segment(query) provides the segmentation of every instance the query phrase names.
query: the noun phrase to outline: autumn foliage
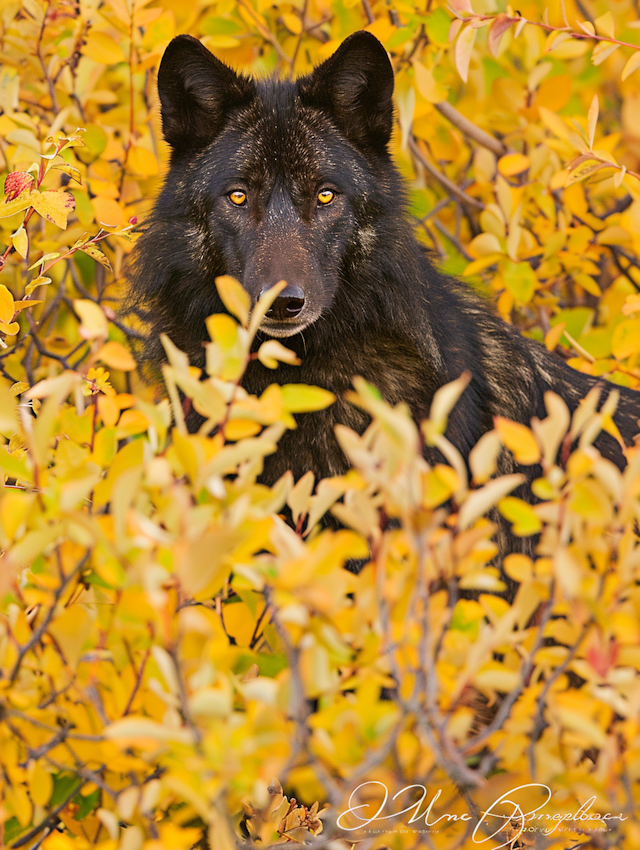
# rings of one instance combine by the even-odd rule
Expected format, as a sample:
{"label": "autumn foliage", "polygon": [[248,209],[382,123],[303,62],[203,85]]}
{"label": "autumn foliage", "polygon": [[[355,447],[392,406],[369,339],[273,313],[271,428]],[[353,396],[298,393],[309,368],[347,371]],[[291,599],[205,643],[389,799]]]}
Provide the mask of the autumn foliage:
{"label": "autumn foliage", "polygon": [[[215,850],[278,846],[394,848],[640,847],[636,810],[640,799],[640,451],[631,447],[623,473],[592,447],[602,428],[615,435],[613,393],[600,411],[595,389],[572,417],[561,398],[547,394],[547,417],[529,427],[499,419],[471,453],[470,471],[445,435],[448,414],[466,387],[466,375],[437,392],[428,421],[416,424],[403,404],[391,409],[373,386],[355,377],[350,401],[372,416],[363,436],[341,427],[337,437],[353,468],[346,476],[320,481],[286,475],[270,489],[257,482],[263,459],[296,419],[333,403],[326,389],[275,383],[257,399],[240,387],[255,332],[275,290],[253,307],[237,281],[216,281],[229,314],[209,318],[206,368],[201,374],[167,338],[163,389],[146,386],[129,349],[145,328],[120,315],[125,260],[160,182],[168,153],[159,126],[154,72],[171,36],[190,31],[227,63],[259,73],[301,74],[330,54],[347,34],[365,27],[383,41],[396,66],[396,158],[407,178],[418,231],[445,268],[494,298],[502,316],[583,371],[640,390],[640,22],[632,2],[525,3],[516,10],[490,0],[415,2],[171,0],[30,0],[0,4],[0,146],[5,198],[0,200],[0,468],[5,483],[0,500],[0,847],[186,850],[206,838]],[[516,593],[506,599],[492,535],[497,510],[512,523],[516,536],[540,535],[535,558],[511,554],[502,566]],[[534,506],[512,495],[522,477],[493,475],[502,450],[524,465],[541,464]],[[256,352],[269,369],[296,357],[273,339]],[[186,433],[180,393],[207,419],[197,435]],[[373,821],[385,788],[403,795],[383,811],[405,816]],[[430,467],[421,455],[424,445],[437,446],[447,462]],[[504,794],[513,801],[483,821],[482,813]],[[368,562],[357,576],[342,567],[349,558]],[[332,532],[321,521],[330,511],[344,527]]]}

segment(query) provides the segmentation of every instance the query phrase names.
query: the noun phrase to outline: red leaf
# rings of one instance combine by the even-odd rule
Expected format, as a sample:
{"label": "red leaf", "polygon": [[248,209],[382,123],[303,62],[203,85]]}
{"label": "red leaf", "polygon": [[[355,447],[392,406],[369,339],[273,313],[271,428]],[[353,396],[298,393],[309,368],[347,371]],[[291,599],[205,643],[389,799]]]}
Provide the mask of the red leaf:
{"label": "red leaf", "polygon": [[27,189],[30,189],[34,181],[33,177],[30,173],[16,171],[8,174],[5,181],[4,188],[6,197],[5,202],[14,200]]}
{"label": "red leaf", "polygon": [[495,19],[491,25],[488,36],[488,44],[489,50],[492,56],[496,57],[501,39],[503,35],[513,23],[514,19],[501,12]]}

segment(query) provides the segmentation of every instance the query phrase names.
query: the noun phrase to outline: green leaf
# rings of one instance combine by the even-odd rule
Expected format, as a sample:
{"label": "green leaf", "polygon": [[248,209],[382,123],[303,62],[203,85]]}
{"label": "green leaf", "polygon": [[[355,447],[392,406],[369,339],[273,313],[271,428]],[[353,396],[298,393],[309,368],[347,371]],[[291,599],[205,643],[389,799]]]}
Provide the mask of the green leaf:
{"label": "green leaf", "polygon": [[333,393],[321,388],[302,384],[287,384],[282,386],[282,396],[284,405],[287,410],[292,413],[298,413],[318,411],[327,407],[335,401],[335,397]]}
{"label": "green leaf", "polygon": [[525,262],[517,263],[510,261],[505,261],[501,269],[503,278],[507,289],[513,296],[517,303],[528,303],[532,298],[536,288],[537,280],[535,273],[529,264]]}
{"label": "green leaf", "polygon": [[498,504],[498,510],[512,525],[513,534],[520,537],[535,534],[541,530],[542,526],[541,521],[534,511],[532,506],[522,500],[515,497],[510,496],[501,500]]}

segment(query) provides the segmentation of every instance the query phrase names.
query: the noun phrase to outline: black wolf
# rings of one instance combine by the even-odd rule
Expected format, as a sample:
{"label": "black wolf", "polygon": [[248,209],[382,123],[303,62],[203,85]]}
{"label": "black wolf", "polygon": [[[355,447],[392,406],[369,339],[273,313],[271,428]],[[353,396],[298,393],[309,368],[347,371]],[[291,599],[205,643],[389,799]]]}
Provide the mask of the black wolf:
{"label": "black wolf", "polygon": [[[274,381],[312,383],[332,390],[339,400],[326,411],[300,417],[298,429],[285,435],[278,452],[267,461],[263,479],[270,483],[290,468],[297,477],[312,469],[319,478],[344,472],[347,464],[332,431],[337,422],[363,431],[367,417],[342,399],[355,374],[375,384],[389,402],[407,401],[416,419],[426,418],[434,392],[467,369],[473,377],[450,419],[448,436],[465,456],[498,414],[528,424],[532,416],[545,417],[544,391],[557,391],[573,410],[597,381],[576,371],[501,320],[469,288],[435,270],[417,239],[406,210],[404,186],[387,150],[393,123],[393,72],[385,49],[372,35],[360,31],[346,39],[337,52],[308,75],[293,81],[248,78],[232,71],[191,36],[177,36],[165,51],[158,77],[164,135],[172,150],[169,172],[147,228],[139,240],[132,265],[132,301],[150,322],[151,331],[144,356],[151,364],[163,359],[158,334],[163,331],[198,364],[202,364],[206,316],[223,310],[213,279],[228,273],[240,280],[253,299],[283,278],[288,283],[261,327],[264,335],[283,337],[302,360],[301,367],[281,366],[274,372],[252,362],[243,385],[255,394]],[[616,422],[627,444],[638,431],[640,393],[621,388]],[[625,459],[616,441],[604,434],[597,446],[622,468]],[[612,387],[603,383],[603,399]]]}

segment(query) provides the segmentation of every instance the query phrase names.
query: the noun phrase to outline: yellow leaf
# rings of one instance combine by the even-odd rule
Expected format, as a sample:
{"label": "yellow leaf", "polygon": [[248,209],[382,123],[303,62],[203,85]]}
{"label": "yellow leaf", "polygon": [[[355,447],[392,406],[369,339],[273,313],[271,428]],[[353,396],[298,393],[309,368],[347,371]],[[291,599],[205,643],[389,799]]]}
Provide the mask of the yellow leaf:
{"label": "yellow leaf", "polygon": [[504,693],[508,693],[518,687],[520,680],[520,674],[519,670],[512,670],[496,661],[491,661],[480,671],[474,676],[473,681],[478,687],[493,690]]}
{"label": "yellow leaf", "polygon": [[600,35],[606,36],[610,38],[615,38],[615,22],[611,11],[607,11],[605,14],[597,18],[594,22],[597,33]]}
{"label": "yellow leaf", "polygon": [[45,768],[42,760],[35,759],[29,781],[29,788],[31,799],[35,805],[44,806],[49,802],[53,789],[53,781],[51,775]]}
{"label": "yellow leaf", "polygon": [[503,568],[508,576],[519,583],[522,583],[531,580],[533,573],[533,563],[530,557],[523,554],[514,553],[507,556],[503,562]]}
{"label": "yellow leaf", "polygon": [[15,302],[14,306],[16,312],[20,312],[20,311],[33,306],[43,303],[41,300],[21,300]]}
{"label": "yellow leaf", "polygon": [[621,80],[624,81],[633,73],[640,67],[640,50],[633,53],[626,63],[621,76]]}
{"label": "yellow leaf", "polygon": [[153,176],[157,174],[159,170],[159,164],[155,155],[148,149],[138,145],[134,145],[130,150],[127,162],[133,172],[142,176]]}
{"label": "yellow leaf", "polygon": [[467,528],[488,511],[501,499],[526,480],[523,474],[510,474],[491,480],[481,488],[472,492],[467,496],[460,509],[458,517],[458,524],[461,529]]}
{"label": "yellow leaf", "polygon": [[606,747],[609,739],[603,728],[594,720],[587,717],[577,712],[573,706],[565,708],[561,705],[557,705],[553,713],[555,720],[567,728],[580,736],[582,748],[587,748],[594,746],[600,748]]}
{"label": "yellow leaf", "polygon": [[416,84],[419,93],[430,103],[438,103],[447,98],[447,91],[445,87],[436,81],[432,70],[428,69],[419,61],[415,61],[413,65]]}
{"label": "yellow leaf", "polygon": [[512,524],[512,531],[517,536],[529,536],[540,531],[542,524],[539,518],[533,510],[532,506],[520,499],[511,496],[503,499],[498,503],[498,509],[503,516]]}
{"label": "yellow leaf", "polygon": [[9,336],[16,335],[19,331],[20,327],[17,322],[13,322],[8,324],[0,322],[0,331],[5,334]]}
{"label": "yellow leaf", "polygon": [[64,656],[71,665],[76,666],[83,650],[84,641],[88,639],[92,631],[93,617],[89,612],[88,608],[82,605],[71,605],[55,618],[48,631],[53,636],[63,652]]}
{"label": "yellow leaf", "polygon": [[592,62],[594,66],[599,66],[616,51],[618,50],[621,45],[617,44],[607,44],[603,42],[595,47],[592,54]]}
{"label": "yellow leaf", "polygon": [[33,290],[39,286],[47,285],[51,282],[51,278],[44,276],[39,276],[26,285],[25,293],[28,297],[33,291]]}
{"label": "yellow leaf", "polygon": [[273,369],[277,368],[278,362],[283,362],[292,365],[300,365],[301,362],[294,352],[287,348],[278,341],[274,339],[270,339],[263,343],[258,350],[258,358],[262,364],[268,368]]}
{"label": "yellow leaf", "polygon": [[494,430],[484,433],[469,454],[469,465],[472,471],[473,479],[476,484],[483,484],[487,482],[495,472],[497,459],[502,449],[502,444],[498,433]]}
{"label": "yellow leaf", "polygon": [[224,275],[216,278],[216,285],[218,293],[226,308],[230,313],[240,320],[241,324],[245,327],[248,325],[249,313],[251,306],[251,299],[248,293],[240,283],[234,278],[228,275]]}
{"label": "yellow leaf", "polygon": [[632,236],[630,232],[621,226],[616,225],[606,228],[597,235],[596,240],[599,244],[610,245],[624,245],[632,241]]}
{"label": "yellow leaf", "polygon": [[599,524],[604,524],[611,520],[612,506],[606,493],[598,481],[586,480],[576,484],[569,500],[569,506],[572,511],[590,521]]}
{"label": "yellow leaf", "polygon": [[295,35],[299,35],[302,31],[302,22],[300,17],[291,13],[286,13],[282,15],[282,20],[285,25],[289,31]]}
{"label": "yellow leaf", "polygon": [[209,317],[206,321],[206,326],[212,340],[225,351],[229,351],[236,345],[238,338],[238,325],[231,317],[224,314],[216,314]]}
{"label": "yellow leaf", "polygon": [[572,39],[567,40],[552,48],[553,58],[559,60],[564,60],[576,58],[584,55],[589,49],[589,43],[585,40]]}
{"label": "yellow leaf", "polygon": [[554,351],[561,338],[566,326],[566,322],[561,322],[549,330],[545,337],[545,347],[550,351]]}
{"label": "yellow leaf", "polygon": [[139,410],[125,410],[121,415],[118,421],[116,435],[118,440],[124,439],[145,432],[149,426],[149,421],[143,412]]}
{"label": "yellow leaf", "polygon": [[32,196],[38,193],[35,192],[24,192],[19,197],[14,200],[2,203],[0,201],[0,218],[4,218],[9,217],[30,207],[32,203]]}
{"label": "yellow leaf", "polygon": [[9,490],[4,493],[0,503],[0,518],[3,528],[3,533],[11,542],[14,538],[16,533],[27,519],[33,503],[33,494],[18,490]]}
{"label": "yellow leaf", "polygon": [[225,428],[225,437],[231,441],[237,441],[258,434],[261,430],[261,425],[253,421],[241,419],[233,419],[228,422]]}
{"label": "yellow leaf", "polygon": [[98,262],[109,271],[112,271],[111,263],[102,250],[92,243],[88,243],[79,247],[80,250]]}
{"label": "yellow leaf", "polygon": [[203,44],[208,48],[212,50],[219,49],[232,49],[237,47],[241,44],[240,40],[232,36],[223,34],[219,34],[215,35],[206,36],[203,40]]}
{"label": "yellow leaf", "polygon": [[468,74],[471,56],[477,32],[477,30],[469,26],[465,26],[461,31],[455,44],[454,53],[455,66],[462,80],[466,83],[468,79]]}
{"label": "yellow leaf", "polygon": [[433,508],[448,500],[460,488],[460,482],[457,473],[452,468],[439,463],[435,468],[429,471],[424,477],[423,483],[424,495],[423,505],[428,508]]}
{"label": "yellow leaf", "polygon": [[529,157],[519,153],[508,154],[500,158],[498,162],[498,171],[505,176],[513,176],[519,174],[528,169],[530,165],[530,161]]}
{"label": "yellow leaf", "polygon": [[504,255],[503,253],[493,253],[473,261],[465,268],[462,274],[466,277],[476,274],[497,263]]}
{"label": "yellow leaf", "polygon": [[193,744],[194,733],[189,729],[164,725],[146,717],[138,717],[130,715],[114,722],[104,729],[103,734],[111,740],[119,741],[121,746],[138,746],[145,747],[150,745],[155,747],[158,741],[173,741],[188,745]]}
{"label": "yellow leaf", "polygon": [[120,410],[115,399],[111,396],[100,394],[97,398],[98,411],[104,425],[109,428],[116,425],[120,416]]}
{"label": "yellow leaf", "polygon": [[106,504],[110,500],[114,485],[119,477],[124,473],[134,467],[142,467],[143,459],[144,444],[142,440],[134,440],[123,447],[117,454],[108,470],[107,478],[99,483],[96,487],[94,493],[94,503],[96,507],[100,507]]}
{"label": "yellow leaf", "polygon": [[517,462],[524,465],[536,464],[540,458],[540,451],[537,442],[530,429],[522,424],[514,422],[502,417],[494,417],[494,423],[503,443],[512,453]]}
{"label": "yellow leaf", "polygon": [[546,107],[539,106],[540,117],[544,125],[555,135],[567,142],[573,146],[573,137],[571,132],[560,116],[559,116]]}
{"label": "yellow leaf", "polygon": [[21,226],[11,237],[12,244],[17,253],[24,258],[26,258],[28,252],[29,242],[27,233],[25,227]]}
{"label": "yellow leaf", "polygon": [[605,168],[612,168],[611,164],[597,160],[597,159],[585,156],[586,157],[580,157],[576,160],[577,164],[570,168],[570,172],[564,184],[566,188],[589,177]]}
{"label": "yellow leaf", "polygon": [[180,555],[176,562],[176,574],[184,591],[190,596],[199,595],[206,591],[205,595],[210,598],[222,587],[231,569],[231,555],[234,549],[243,539],[243,533],[233,528],[213,528],[195,540],[184,540],[180,547]]}
{"label": "yellow leaf", "polygon": [[633,317],[622,321],[615,327],[612,340],[611,349],[614,357],[619,360],[623,360],[630,356],[640,352],[640,317]]}
{"label": "yellow leaf", "polygon": [[73,210],[75,206],[75,199],[71,194],[61,191],[51,190],[53,191],[33,192],[31,198],[31,204],[39,214],[62,229],[66,228],[69,212]]}
{"label": "yellow leaf", "polygon": [[96,356],[96,359],[104,363],[111,368],[126,371],[133,371],[136,367],[136,363],[130,351],[120,343],[115,341],[108,341],[100,350]]}
{"label": "yellow leaf", "polygon": [[481,258],[504,253],[498,237],[492,233],[485,232],[478,235],[472,240],[468,247],[468,251],[471,257],[476,258]]}
{"label": "yellow leaf", "polygon": [[10,814],[16,817],[21,826],[26,827],[31,821],[33,808],[24,786],[19,784],[14,784],[13,787],[8,787],[5,792],[6,805]]}
{"label": "yellow leaf", "polygon": [[88,34],[84,45],[82,49],[82,53],[99,63],[110,64],[116,64],[125,61],[125,55],[121,47],[115,40],[105,33],[91,29]]}
{"label": "yellow leaf", "polygon": [[116,199],[105,197],[94,197],[91,201],[95,216],[96,221],[100,224],[106,227],[113,227],[124,226],[126,223],[126,216],[124,211]]}
{"label": "yellow leaf", "polygon": [[444,433],[446,429],[449,415],[467,387],[471,379],[471,372],[465,371],[458,378],[440,387],[434,394],[429,411],[429,419],[424,424],[428,439]]}
{"label": "yellow leaf", "polygon": [[15,304],[13,296],[4,284],[0,284],[0,321],[6,324],[12,321],[15,311]]}
{"label": "yellow leaf", "polygon": [[601,296],[601,291],[595,280],[590,276],[584,273],[578,272],[573,275],[573,280],[586,291],[597,297]]}
{"label": "yellow leaf", "polygon": [[383,14],[365,28],[369,32],[384,44],[392,36],[396,30],[395,26],[391,22],[388,15]]}
{"label": "yellow leaf", "polygon": [[106,338],[108,331],[108,326],[106,317],[101,307],[94,302],[88,299],[75,299],[73,302],[74,310],[79,317],[81,322],[80,332],[82,337],[89,340],[94,339]]}
{"label": "yellow leaf", "polygon": [[103,467],[107,467],[113,460],[116,454],[117,448],[116,429],[112,427],[106,427],[101,429],[96,433],[94,443],[94,449],[90,459]]}

